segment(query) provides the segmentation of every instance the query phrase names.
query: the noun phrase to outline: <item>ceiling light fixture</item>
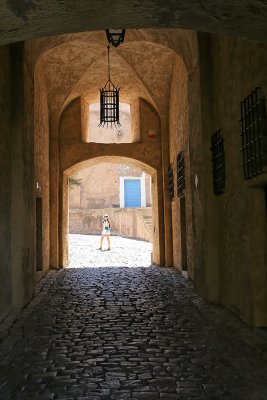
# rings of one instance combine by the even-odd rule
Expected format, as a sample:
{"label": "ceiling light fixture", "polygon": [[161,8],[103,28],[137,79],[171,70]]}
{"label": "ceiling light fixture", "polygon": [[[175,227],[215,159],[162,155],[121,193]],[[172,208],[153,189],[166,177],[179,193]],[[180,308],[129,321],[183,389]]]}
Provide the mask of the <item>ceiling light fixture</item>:
{"label": "ceiling light fixture", "polygon": [[112,46],[117,47],[124,42],[125,34],[126,29],[106,29],[107,41],[108,39],[109,44],[112,44]]}
{"label": "ceiling light fixture", "polygon": [[100,88],[100,121],[99,126],[102,127],[111,125],[111,126],[120,127],[119,116],[119,94],[120,88],[116,87],[112,82],[110,76],[110,46],[108,46],[108,80],[104,86]]}

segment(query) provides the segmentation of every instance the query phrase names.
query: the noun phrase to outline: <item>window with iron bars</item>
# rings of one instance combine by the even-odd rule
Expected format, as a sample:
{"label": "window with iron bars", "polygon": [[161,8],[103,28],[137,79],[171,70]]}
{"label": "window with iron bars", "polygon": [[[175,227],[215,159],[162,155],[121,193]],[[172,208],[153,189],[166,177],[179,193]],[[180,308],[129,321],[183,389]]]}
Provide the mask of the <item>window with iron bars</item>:
{"label": "window with iron bars", "polygon": [[267,163],[267,140],[266,105],[266,100],[261,92],[261,88],[257,87],[254,91],[241,102],[241,113],[240,124],[242,144],[242,148],[241,149],[243,157],[243,170],[245,179],[250,179],[259,175],[265,172],[263,168]]}
{"label": "window with iron bars", "polygon": [[225,187],[225,159],[224,144],[224,140],[220,129],[211,136],[211,143],[212,163],[213,185],[215,195],[223,194]]}
{"label": "window with iron bars", "polygon": [[173,174],[173,170],[171,165],[169,165],[168,170],[168,190],[169,200],[172,201],[174,197],[174,183]]}
{"label": "window with iron bars", "polygon": [[180,152],[177,157],[177,195],[180,197],[184,195],[185,185],[185,167],[184,156],[183,152]]}

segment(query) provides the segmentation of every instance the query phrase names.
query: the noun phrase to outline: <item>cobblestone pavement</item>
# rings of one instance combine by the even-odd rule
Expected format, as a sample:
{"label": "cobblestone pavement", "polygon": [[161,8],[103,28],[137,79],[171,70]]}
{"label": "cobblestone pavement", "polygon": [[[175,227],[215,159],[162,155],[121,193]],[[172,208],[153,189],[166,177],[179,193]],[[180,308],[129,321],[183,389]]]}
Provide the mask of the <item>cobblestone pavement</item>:
{"label": "cobblestone pavement", "polygon": [[[233,315],[224,309],[210,305],[194,294],[191,284],[172,268],[115,266],[105,267],[96,264],[90,268],[68,268],[58,271],[51,271],[37,286],[36,295],[32,301],[20,314],[10,330],[9,335],[0,345],[0,400],[14,399],[37,400],[54,399],[71,400],[140,399],[146,400],[199,399],[267,400],[267,335],[265,331],[251,331]],[[130,246],[137,246],[138,250],[132,248],[132,262],[144,243],[133,241]],[[103,252],[104,262],[108,253]],[[128,241],[124,241],[126,253]]]}

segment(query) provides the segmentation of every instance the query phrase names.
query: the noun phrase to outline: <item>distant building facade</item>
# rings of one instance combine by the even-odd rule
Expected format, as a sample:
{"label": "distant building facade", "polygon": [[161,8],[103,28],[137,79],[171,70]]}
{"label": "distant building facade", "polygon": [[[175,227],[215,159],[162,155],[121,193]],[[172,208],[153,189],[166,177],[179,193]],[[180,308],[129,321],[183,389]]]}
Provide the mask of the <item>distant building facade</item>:
{"label": "distant building facade", "polygon": [[74,179],[80,180],[80,185],[75,186],[69,190],[69,208],[73,209],[77,208],[84,209],[122,208],[152,207],[151,182],[151,176],[139,170],[122,164],[106,163],[102,163],[79,171],[77,174],[73,175]]}

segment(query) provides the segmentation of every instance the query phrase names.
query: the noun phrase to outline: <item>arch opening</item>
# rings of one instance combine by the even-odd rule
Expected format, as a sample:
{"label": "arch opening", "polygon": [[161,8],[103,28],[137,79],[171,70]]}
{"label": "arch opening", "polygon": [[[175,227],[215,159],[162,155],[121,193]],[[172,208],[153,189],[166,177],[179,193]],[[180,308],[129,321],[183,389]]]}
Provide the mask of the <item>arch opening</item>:
{"label": "arch opening", "polygon": [[[104,156],[81,162],[70,167],[63,173],[62,186],[62,226],[60,243],[63,266],[79,265],[79,260],[74,260],[70,257],[69,234],[71,235],[72,245],[78,242],[73,235],[92,235],[94,250],[99,248],[102,220],[102,216],[107,213],[111,218],[112,228],[111,245],[114,238],[114,245],[120,246],[119,238],[128,238],[146,241],[146,253],[150,249],[151,254],[136,258],[140,260],[140,266],[144,266],[143,260],[148,267],[151,263],[160,264],[160,252],[157,182],[157,171],[152,167],[137,160],[125,157],[111,156]],[[94,257],[91,251],[89,264],[93,265],[100,257]],[[75,182],[74,189],[70,189],[69,178]],[[130,264],[129,254],[127,262],[123,253],[123,262]],[[104,243],[105,248],[108,244]]]}
{"label": "arch opening", "polygon": [[[51,175],[53,180],[56,173],[60,189],[51,185],[51,198],[55,198],[51,208],[50,262],[52,266],[65,265],[65,254],[61,233],[63,206],[61,199],[65,171],[71,166],[89,158],[107,155],[117,156],[121,155],[133,157],[152,165],[157,171],[156,177],[160,201],[161,226],[166,230],[162,232],[162,245],[161,258],[159,254],[154,260],[157,264],[180,267],[180,261],[178,256],[174,265],[173,248],[177,248],[172,238],[172,229],[171,206],[166,199],[166,170],[171,158],[168,140],[169,132],[174,132],[169,123],[170,114],[175,112],[175,108],[170,112],[170,89],[173,85],[173,72],[178,60],[186,72],[194,70],[195,59],[192,55],[195,49],[195,33],[189,33],[177,30],[173,32],[175,37],[183,40],[163,41],[158,31],[128,31],[128,42],[113,54],[113,69],[119,78],[118,84],[123,88],[121,101],[130,107],[131,121],[130,141],[113,141],[88,140],[88,126],[90,122],[88,108],[98,101],[96,82],[104,80],[106,76],[106,48],[102,53],[103,44],[96,32],[72,35],[68,40],[58,40],[55,44],[43,43],[42,53],[35,56],[44,69],[46,82],[49,86],[47,102],[52,106],[48,113],[52,115],[50,135],[56,148],[50,153],[55,156],[51,161]],[[91,46],[88,52],[89,37],[97,37],[96,46]],[[66,67],[70,68],[70,79],[65,79]],[[153,58],[161,59],[159,64],[150,63]],[[51,65],[56,66],[58,74],[51,70]],[[73,50],[80,56],[73,58]],[[53,137],[58,139],[59,147]],[[55,217],[59,223],[56,227]],[[53,100],[58,98],[57,105]],[[60,162],[55,161],[58,155]],[[130,147],[125,146],[130,143]]]}

